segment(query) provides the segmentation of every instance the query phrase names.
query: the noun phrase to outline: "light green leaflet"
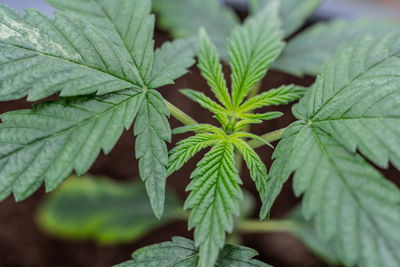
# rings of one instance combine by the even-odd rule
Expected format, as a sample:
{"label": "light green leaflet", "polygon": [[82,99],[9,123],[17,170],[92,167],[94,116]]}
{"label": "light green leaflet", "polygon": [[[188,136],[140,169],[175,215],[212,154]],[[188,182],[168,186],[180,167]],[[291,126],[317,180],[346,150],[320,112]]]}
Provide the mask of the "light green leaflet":
{"label": "light green leaflet", "polygon": [[299,120],[290,126],[285,132],[274,154],[275,161],[271,169],[269,182],[274,193],[268,196],[261,216],[265,215],[284,182],[288,179],[290,173],[294,172],[294,191],[298,196],[304,193],[302,208],[306,219],[314,217],[318,234],[325,240],[333,239],[338,249],[338,256],[348,266],[400,266],[400,237],[398,229],[400,222],[400,190],[387,180],[366,161],[363,156],[380,166],[387,167],[389,160],[399,169],[400,133],[400,80],[398,73],[400,66],[400,34],[393,34],[382,38],[365,37],[339,49],[335,58],[327,62],[312,91],[292,110]]}
{"label": "light green leaflet", "polygon": [[186,73],[186,69],[194,63],[192,41],[176,41],[165,45],[153,52],[154,17],[150,14],[151,4],[150,0],[87,1],[83,0],[65,1],[52,0],[52,4],[67,11],[67,13],[56,12],[53,21],[37,11],[28,9],[23,16],[5,5],[0,5],[0,100],[16,99],[28,95],[28,100],[37,100],[59,92],[61,96],[85,95],[95,93],[103,96],[73,98],[39,105],[34,110],[13,112],[2,115],[3,122],[0,126],[0,199],[6,198],[13,191],[17,200],[22,200],[34,192],[44,179],[47,191],[52,190],[74,170],[80,175],[88,170],[100,151],[109,153],[125,127],[129,128],[137,115],[135,126],[136,144],[135,152],[138,159],[141,177],[145,182],[152,206],[157,218],[163,213],[166,172],[168,156],[165,142],[170,140],[170,129],[167,118],[169,113],[162,97],[154,88],[167,84]]}
{"label": "light green leaflet", "polygon": [[37,215],[40,227],[46,232],[55,236],[67,239],[78,240],[92,240],[102,244],[110,244],[135,241],[158,227],[164,225],[177,217],[178,212],[180,209],[180,202],[177,196],[167,191],[166,197],[165,212],[162,220],[158,220],[154,217],[143,183],[117,183],[102,177],[95,177],[87,176],[85,177],[71,177],[53,193],[48,196],[42,204]]}
{"label": "light green leaflet", "polygon": [[326,23],[319,23],[313,26],[296,36],[290,41],[280,57],[275,63],[273,67],[280,70],[299,76],[307,75],[311,75],[315,76],[321,72],[324,62],[334,56],[337,50],[342,44],[350,42],[366,34],[372,34],[375,36],[381,36],[398,30],[400,26],[398,23],[382,21],[374,21],[366,19],[358,19],[360,20],[350,21],[338,20]]}
{"label": "light green leaflet", "polygon": [[175,134],[191,131],[202,132],[177,143],[176,147],[170,151],[170,161],[168,169],[168,174],[178,170],[192,157],[201,150],[212,147],[198,164],[191,176],[192,180],[187,189],[190,193],[185,203],[184,209],[191,209],[189,220],[189,229],[195,228],[194,235],[195,245],[200,249],[200,266],[204,267],[213,266],[218,258],[218,251],[223,247],[225,240],[225,232],[233,231],[233,215],[239,215],[240,208],[239,203],[242,198],[241,183],[235,164],[234,153],[235,148],[243,157],[252,177],[261,196],[264,196],[268,179],[266,168],[260,158],[245,141],[247,138],[265,141],[253,134],[241,131],[248,125],[279,117],[283,114],[279,112],[270,112],[262,114],[251,113],[256,109],[269,105],[277,105],[298,99],[304,94],[304,89],[293,86],[286,86],[246,99],[253,86],[263,78],[274,60],[278,57],[283,47],[282,36],[278,14],[278,1],[267,6],[254,17],[247,20],[242,26],[235,29],[229,42],[229,55],[232,72],[232,90],[230,95],[225,81],[216,47],[208,38],[204,30],[200,31],[199,67],[203,76],[207,81],[219,104],[202,93],[188,89],[181,91],[187,96],[212,112],[221,124],[222,128],[203,124],[186,126],[174,130]]}
{"label": "light green leaflet", "polygon": [[[199,256],[199,251],[191,240],[181,237],[173,237],[172,241],[151,245],[135,251],[132,256],[133,260],[128,261],[115,266],[116,267],[148,267],[171,266],[194,267],[198,266]],[[259,254],[254,250],[246,247],[234,245],[225,245],[220,254],[215,264],[207,266],[224,267],[268,267],[268,265],[252,258]]]}

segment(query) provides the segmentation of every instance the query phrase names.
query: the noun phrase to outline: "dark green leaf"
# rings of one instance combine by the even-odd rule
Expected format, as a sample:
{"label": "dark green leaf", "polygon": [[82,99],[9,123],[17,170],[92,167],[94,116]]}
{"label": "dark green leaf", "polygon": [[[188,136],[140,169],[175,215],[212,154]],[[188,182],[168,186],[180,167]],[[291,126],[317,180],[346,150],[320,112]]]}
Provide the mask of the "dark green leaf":
{"label": "dark green leaf", "polygon": [[172,42],[167,42],[163,44],[160,48],[155,51],[151,80],[149,83],[150,88],[157,88],[163,86],[167,84],[172,84],[174,80],[182,76],[187,73],[187,69],[195,63],[194,58],[196,50],[196,45],[194,39],[188,39],[186,40],[176,40]]}
{"label": "dark green leaf", "polygon": [[[35,10],[27,9],[23,17],[16,11],[4,5],[0,5],[0,61],[1,65],[0,74],[1,81],[0,92],[0,100],[17,99],[28,95],[28,100],[34,101],[59,92],[64,96],[79,95],[94,93],[103,94],[129,88],[141,89],[148,84],[153,58],[153,43],[152,39],[154,19],[150,14],[150,1],[123,1],[132,3],[124,9],[127,14],[131,14],[133,21],[143,20],[144,26],[139,29],[136,25],[125,24],[128,17],[119,16],[114,19],[124,19],[116,25],[117,21],[110,21],[107,25],[108,17],[100,17],[106,27],[112,28],[114,35],[112,39],[99,32],[99,27],[95,27],[70,15],[56,12],[52,20]],[[125,32],[135,32],[127,37],[120,35],[118,29],[124,24]],[[126,42],[140,44],[140,46],[126,46]],[[140,5],[141,9],[135,9],[136,4]]]}
{"label": "dark green leaf", "polygon": [[[373,266],[396,266],[400,264],[400,237],[397,230],[400,223],[400,190],[387,180],[356,152],[356,146],[366,156],[378,164],[385,164],[389,158],[397,165],[397,152],[391,149],[399,145],[398,139],[393,136],[399,133],[398,123],[394,123],[398,118],[399,80],[397,73],[400,63],[400,36],[396,34],[377,39],[369,37],[362,38],[340,49],[335,58],[327,62],[313,89],[293,111],[300,120],[289,127],[275,153],[275,160],[270,175],[275,186],[274,195],[294,170],[294,191],[298,196],[304,193],[302,208],[306,219],[314,218],[318,234],[324,240],[334,240],[340,258],[346,265]],[[268,198],[273,201],[276,195]],[[264,215],[268,208],[263,208]]]}
{"label": "dark green leaf", "polygon": [[171,130],[168,120],[169,112],[162,96],[156,90],[151,90],[146,93],[145,98],[140,109],[135,123],[134,132],[137,137],[136,141],[135,150],[136,157],[139,161],[140,178],[146,183],[146,187],[154,213],[158,218],[162,217],[164,206],[165,186],[167,174],[166,168],[168,164],[168,153],[165,141],[171,142]]}
{"label": "dark green leaf", "polygon": [[[182,237],[173,237],[171,241],[153,245],[140,249],[133,253],[133,260],[120,264],[114,267],[150,267],[171,266],[194,267],[198,266],[199,256],[199,251],[195,246],[193,241]],[[268,265],[252,258],[259,254],[254,250],[246,247],[234,245],[225,245],[221,252],[215,265],[209,265],[207,266],[224,267],[268,267]]]}
{"label": "dark green leaf", "polygon": [[32,110],[23,110],[6,113],[1,115],[0,134],[0,199],[4,199],[13,191],[16,200],[22,200],[31,195],[45,180],[47,192],[57,187],[74,169],[80,176],[88,170],[102,148],[105,153],[109,153],[124,130],[130,127],[137,113],[143,98],[141,91],[129,90],[94,98],[81,97],[76,99],[62,100],[38,105]]}

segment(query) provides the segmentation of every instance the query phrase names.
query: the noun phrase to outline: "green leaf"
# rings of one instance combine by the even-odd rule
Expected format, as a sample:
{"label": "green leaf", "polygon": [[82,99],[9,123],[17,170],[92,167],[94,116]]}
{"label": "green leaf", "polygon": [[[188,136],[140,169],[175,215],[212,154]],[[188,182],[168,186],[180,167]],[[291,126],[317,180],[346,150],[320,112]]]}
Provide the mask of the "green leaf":
{"label": "green leaf", "polygon": [[232,105],[230,96],[227,88],[225,79],[222,71],[222,67],[218,53],[214,45],[208,38],[203,28],[201,28],[199,37],[200,41],[199,62],[198,66],[201,71],[202,76],[207,80],[210,87],[217,99],[223,104],[225,108],[230,109]]}
{"label": "green leaf", "polygon": [[108,36],[121,47],[125,48],[131,54],[133,61],[139,68],[146,66],[145,76],[146,86],[149,88],[157,88],[169,84],[186,73],[186,69],[194,64],[193,57],[195,50],[195,45],[193,40],[178,40],[171,43],[167,42],[160,48],[155,51],[153,64],[151,66],[151,62],[153,55],[153,42],[151,39],[153,35],[154,21],[153,16],[149,16],[151,6],[151,2],[147,0],[118,0],[114,1],[104,0],[74,0],[70,1],[56,0],[46,0],[48,3],[61,10],[72,13],[88,21]]}
{"label": "green leaf", "polygon": [[273,105],[279,105],[288,104],[294,101],[298,100],[304,96],[308,89],[304,87],[299,86],[293,85],[282,86],[276,89],[272,89],[260,94],[253,97],[243,103],[239,108],[239,112],[249,112],[262,107]]}
{"label": "green leaf", "polygon": [[153,15],[150,15],[151,9],[151,1],[147,0],[116,0],[112,1],[106,0],[71,0],[67,1],[59,0],[45,0],[50,4],[59,9],[75,15],[75,18],[83,19],[91,23],[97,29],[111,40],[124,54],[123,60],[134,67],[136,71],[135,75],[142,81],[142,85],[148,85],[152,67],[154,43],[153,39],[154,26],[155,20]]}
{"label": "green leaf", "polygon": [[242,197],[242,193],[240,187],[241,181],[239,177],[235,166],[233,145],[226,141],[222,141],[213,147],[203,158],[198,164],[196,169],[191,176],[193,179],[186,189],[191,192],[185,202],[184,209],[192,209],[189,219],[189,229],[195,228],[194,234],[195,244],[200,247],[200,261],[201,267],[213,266],[217,259],[219,250],[223,247],[225,239],[225,232],[231,232],[233,229],[233,219],[232,214],[239,215],[239,201]]}
{"label": "green leaf", "polygon": [[[142,267],[165,266],[179,266],[194,267],[198,266],[199,256],[199,251],[195,246],[193,241],[182,237],[173,237],[172,241],[151,245],[140,249],[133,253],[133,260],[120,264],[114,267]],[[259,254],[254,250],[246,247],[234,245],[225,245],[220,254],[216,263],[208,266],[229,267],[268,267],[268,265],[252,258]]]}
{"label": "green leaf", "polygon": [[[400,257],[397,252],[400,248],[400,237],[397,230],[400,223],[400,190],[387,180],[355,151],[356,144],[362,153],[376,163],[381,163],[372,155],[380,155],[384,158],[396,159],[397,153],[387,149],[386,142],[390,142],[393,146],[398,147],[398,139],[386,133],[398,133],[397,125],[399,93],[397,71],[400,61],[400,36],[396,34],[380,38],[365,37],[341,48],[334,59],[327,62],[313,89],[294,110],[300,121],[291,125],[284,135],[281,146],[275,153],[275,161],[270,174],[277,188],[288,178],[291,172],[295,171],[294,180],[294,191],[298,196],[304,193],[302,208],[306,220],[314,217],[318,234],[324,240],[334,240],[338,250],[338,256],[348,267],[356,264],[360,266],[396,266],[400,264]],[[374,153],[365,150],[366,147],[374,147]],[[342,124],[348,119],[353,123]],[[375,145],[377,140],[381,141],[380,146]],[[343,135],[350,132],[356,135]],[[362,123],[366,128],[358,127]]]}
{"label": "green leaf", "polygon": [[169,84],[173,84],[174,80],[182,76],[187,73],[187,69],[195,63],[194,58],[196,50],[196,45],[193,39],[188,39],[186,40],[176,40],[172,42],[167,42],[163,44],[160,48],[155,51],[152,73],[150,82],[149,83],[150,88],[157,88]]}
{"label": "green leaf", "polygon": [[400,79],[398,72],[400,65],[400,35],[397,34],[378,39],[372,38],[363,38],[357,41],[353,45],[342,47],[333,60],[329,61],[325,66],[313,89],[308,108],[306,119],[315,126],[329,133],[341,144],[353,152],[358,149],[363,155],[380,167],[387,168],[390,160],[400,171],[400,105]]}
{"label": "green leaf", "polygon": [[227,8],[218,1],[212,0],[153,0],[153,8],[159,16],[159,25],[162,29],[167,30],[175,37],[197,37],[198,32],[201,27],[205,29],[213,42],[217,47],[220,54],[226,61],[228,57],[226,48],[228,39],[234,27],[239,23],[239,19],[233,11]]}
{"label": "green leaf", "polygon": [[[279,14],[282,21],[282,25],[285,35],[285,36],[289,36],[302,26],[306,20],[320,4],[322,0],[282,0],[281,6]],[[275,0],[250,0],[250,5],[251,13],[256,14],[264,6],[274,1]]]}
{"label": "green leaf", "polygon": [[[27,9],[23,17],[16,11],[4,5],[0,5],[0,52],[2,56],[0,60],[1,65],[0,74],[1,83],[0,90],[0,100],[6,100],[17,99],[28,95],[28,100],[33,101],[41,99],[58,92],[63,96],[79,95],[95,93],[104,94],[129,88],[142,88],[147,86],[152,64],[153,52],[152,38],[154,19],[150,14],[150,1],[123,1],[132,3],[123,10],[132,16],[133,21],[143,20],[144,26],[139,29],[136,25],[125,25],[126,18],[118,16],[125,28],[125,32],[130,33],[128,39],[118,34],[118,25],[110,23],[116,27],[112,38],[101,33],[100,29],[93,26],[73,16],[57,12],[52,20],[35,10]],[[124,46],[128,42],[141,46]],[[136,4],[141,5],[139,9],[134,8]]]}
{"label": "green leaf", "polygon": [[256,184],[257,190],[262,198],[264,197],[268,181],[267,170],[264,164],[260,158],[257,154],[246,142],[238,138],[236,138],[232,141],[234,145],[243,156],[244,161],[245,161],[247,166],[250,171],[250,175]]}
{"label": "green leaf", "polygon": [[304,217],[308,219],[315,215],[317,231],[324,241],[334,237],[337,243],[339,256],[347,266],[357,264],[361,266],[395,266],[400,264],[400,256],[397,252],[400,248],[400,236],[395,234],[400,223],[400,192],[397,187],[386,180],[363,159],[359,156],[349,152],[331,137],[320,130],[309,126],[304,126],[299,133],[293,146],[293,152],[290,165],[296,171],[294,179],[294,190],[297,195],[305,193],[302,205]]}
{"label": "green leaf", "polygon": [[1,115],[0,134],[0,200],[5,198],[13,191],[15,198],[18,202],[31,195],[45,180],[46,186],[46,191],[51,191],[56,187],[74,170],[80,175],[88,170],[96,158],[101,149],[107,154],[113,147],[124,130],[130,127],[143,99],[143,94],[137,90],[129,90],[94,98],[82,97],[74,99],[67,99],[38,105],[32,110],[23,110],[6,113]]}
{"label": "green leaf", "polygon": [[234,108],[238,108],[253,86],[264,77],[268,69],[281,52],[284,45],[282,41],[283,36],[280,27],[280,21],[278,15],[279,2],[275,1],[268,5],[254,17],[247,19],[243,26],[238,27],[234,30],[228,47],[230,64],[232,71],[232,98]]}
{"label": "green leaf", "polygon": [[174,194],[170,193],[166,194],[166,211],[162,221],[157,220],[154,216],[148,201],[144,186],[138,183],[120,184],[108,179],[87,176],[82,178],[73,177],[69,178],[61,187],[48,197],[41,205],[38,215],[38,222],[43,230],[55,236],[68,239],[81,240],[93,240],[102,244],[111,244],[123,242],[130,242],[136,240],[158,227],[167,223],[175,217],[180,205],[178,199]]}
{"label": "green leaf", "polygon": [[139,165],[140,177],[146,184],[146,189],[150,198],[151,205],[156,216],[160,219],[163,213],[165,192],[165,185],[167,176],[168,154],[167,147],[164,141],[171,142],[171,130],[168,120],[169,112],[162,96],[155,90],[148,91],[137,116],[134,129],[134,133],[137,137],[136,141],[135,150],[136,158],[139,159]]}
{"label": "green leaf", "polygon": [[283,185],[287,180],[291,174],[291,170],[286,158],[280,155],[290,155],[291,151],[297,131],[295,125],[297,124],[293,124],[286,129],[282,135],[281,139],[274,151],[272,158],[274,161],[270,168],[269,177],[270,178],[267,183],[264,196],[262,197],[262,201],[263,205],[260,211],[260,221],[268,217],[269,212],[274,202],[278,196],[282,189]]}
{"label": "green leaf", "polygon": [[217,144],[220,140],[213,134],[206,133],[204,134],[198,134],[181,141],[169,152],[170,155],[168,169],[168,173],[169,175],[178,170],[191,158],[197,153],[202,150],[210,146]]}
{"label": "green leaf", "polygon": [[328,59],[334,56],[338,48],[343,44],[353,41],[362,36],[369,34],[376,36],[382,36],[389,33],[398,31],[399,27],[397,23],[381,21],[375,21],[362,19],[354,21],[342,21],[342,20],[325,23],[320,23],[306,30],[292,39],[284,50],[280,58],[274,63],[273,68],[299,76],[308,75],[316,75],[320,73],[324,63]]}
{"label": "green leaf", "polygon": [[48,190],[52,190],[74,170],[80,175],[87,171],[101,149],[109,153],[124,128],[131,125],[137,112],[138,116],[135,126],[136,150],[141,177],[145,182],[156,217],[162,216],[168,155],[165,142],[171,140],[171,132],[167,118],[169,114],[164,100],[152,87],[168,84],[185,73],[187,67],[194,63],[193,41],[179,41],[164,44],[154,55],[153,44],[154,17],[150,13],[152,3],[148,0],[119,0],[115,1],[101,0],[74,0],[70,1],[48,0],[57,7],[64,10],[67,14],[56,12],[53,21],[34,10],[27,10],[24,17],[5,5],[0,5],[0,96],[0,100],[15,99],[28,95],[28,100],[36,100],[58,92],[65,96],[97,93],[104,94],[115,91],[121,92],[92,99],[90,97],[58,102],[54,104],[43,103],[38,110],[4,114],[0,130],[2,139],[0,143],[4,150],[0,152],[0,199],[5,198],[13,191],[17,200],[24,199],[39,187],[44,178]]}

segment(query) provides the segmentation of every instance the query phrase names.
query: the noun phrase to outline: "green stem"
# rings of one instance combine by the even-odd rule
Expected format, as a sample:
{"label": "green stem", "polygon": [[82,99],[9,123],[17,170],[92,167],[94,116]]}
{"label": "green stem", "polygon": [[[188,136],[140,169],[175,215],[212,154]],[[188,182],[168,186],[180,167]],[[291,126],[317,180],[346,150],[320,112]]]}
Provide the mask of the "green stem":
{"label": "green stem", "polygon": [[[235,225],[236,232],[245,233],[254,233],[277,232],[292,232],[296,230],[297,224],[295,221],[289,220],[270,220],[266,221],[252,220],[240,220],[236,226]],[[181,210],[182,209],[177,209],[175,215],[175,219],[184,221],[188,220],[189,216],[189,212]]]}
{"label": "green stem", "polygon": [[243,221],[239,222],[237,226],[236,225],[237,231],[244,233],[256,233],[277,232],[290,232],[294,231],[296,227],[296,223],[292,221],[288,220],[271,220],[264,222],[262,222],[254,220],[250,220],[246,221]]}
{"label": "green stem", "polygon": [[166,103],[169,111],[171,114],[173,116],[182,123],[182,124],[187,125],[197,124],[197,121],[192,118],[184,112],[177,107],[173,105],[173,104],[166,100],[165,101]]}
{"label": "green stem", "polygon": [[[281,136],[286,129],[287,128],[283,128],[263,135],[260,137],[270,143],[278,140],[282,137]],[[248,142],[248,143],[251,147],[255,149],[265,145],[264,143],[258,140],[254,139]]]}

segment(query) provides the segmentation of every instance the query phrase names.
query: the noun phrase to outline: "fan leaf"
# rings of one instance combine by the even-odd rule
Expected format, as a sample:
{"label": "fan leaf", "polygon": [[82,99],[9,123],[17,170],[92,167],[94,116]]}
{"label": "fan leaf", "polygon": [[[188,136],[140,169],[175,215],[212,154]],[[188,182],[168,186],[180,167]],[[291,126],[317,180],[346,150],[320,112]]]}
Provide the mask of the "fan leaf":
{"label": "fan leaf", "polygon": [[[151,245],[135,251],[132,256],[133,260],[120,264],[114,267],[142,267],[171,266],[198,266],[199,256],[199,251],[195,246],[193,241],[182,237],[173,237],[172,241]],[[225,245],[220,254],[216,263],[208,266],[225,267],[233,267],[237,266],[246,267],[270,267],[268,265],[252,258],[259,254],[254,250],[246,247],[234,245]]]}
{"label": "fan leaf", "polygon": [[187,73],[187,69],[195,63],[194,58],[196,47],[194,40],[190,39],[185,40],[176,40],[172,42],[167,42],[163,44],[161,48],[157,49],[155,52],[152,72],[151,79],[149,83],[150,88],[157,88],[169,84],[173,84],[174,80],[182,76]]}
{"label": "fan leaf", "polygon": [[109,153],[124,130],[129,128],[135,117],[143,97],[141,91],[129,90],[94,98],[80,97],[76,99],[69,99],[40,104],[32,110],[22,110],[1,114],[0,135],[0,199],[4,199],[13,191],[16,200],[22,200],[30,195],[45,181],[47,191],[51,191],[57,186],[74,170],[79,174],[85,173],[93,163],[102,148],[105,153]]}
{"label": "fan leaf", "polygon": [[136,158],[139,159],[139,169],[141,179],[146,183],[146,187],[154,213],[159,219],[162,216],[164,207],[165,189],[165,185],[167,176],[168,154],[166,143],[171,141],[171,130],[168,120],[169,112],[162,96],[156,90],[149,90],[146,94],[146,96],[138,113],[134,128],[134,133],[137,137],[135,147]]}
{"label": "fan leaf", "polygon": [[370,160],[380,167],[387,168],[390,160],[400,171],[400,145],[398,141],[400,137],[400,79],[398,72],[400,65],[400,34],[395,34],[379,39],[368,37],[360,39],[350,46],[344,46],[338,52],[335,58],[326,64],[314,87],[313,92],[310,97],[306,119],[315,126],[329,133],[339,142],[354,153],[357,149]]}
{"label": "fan leaf", "polygon": [[[1,72],[0,100],[17,99],[28,95],[28,100],[33,101],[43,98],[60,91],[63,96],[80,95],[93,93],[104,94],[129,88],[141,89],[147,85],[147,78],[151,70],[153,54],[152,35],[153,28],[151,26],[154,20],[150,14],[149,1],[133,1],[132,3],[140,2],[149,6],[147,14],[144,9],[140,15],[149,26],[145,37],[150,41],[141,49],[135,50],[134,56],[125,47],[122,40],[116,41],[103,34],[92,25],[79,19],[74,16],[56,12],[52,20],[35,10],[27,9],[23,17],[12,9],[4,5],[0,5],[0,34]],[[143,59],[139,62],[134,61],[134,57]],[[133,6],[126,11],[134,13]],[[128,28],[128,34],[135,29]],[[144,39],[137,40],[143,45]]]}
{"label": "fan leaf", "polygon": [[[363,37],[350,45],[343,46],[338,52],[335,58],[327,62],[313,89],[293,110],[299,121],[291,125],[285,132],[283,138],[274,154],[275,161],[270,172],[272,188],[269,193],[262,215],[266,214],[270,205],[289,176],[294,171],[294,191],[298,196],[304,194],[302,205],[303,213],[306,219],[314,218],[318,235],[324,240],[333,240],[337,247],[339,258],[348,266],[396,266],[400,264],[400,258],[397,252],[400,248],[400,237],[397,230],[400,220],[400,190],[387,180],[356,152],[356,148],[367,157],[379,165],[387,162],[374,155],[379,155],[384,159],[390,159],[396,164],[397,153],[388,149],[381,137],[396,147],[398,143],[392,134],[398,132],[398,123],[389,126],[375,121],[398,120],[398,105],[394,104],[398,99],[398,77],[397,72],[400,54],[400,35],[392,34],[382,38]],[[374,128],[359,128],[360,124],[367,125],[365,121]],[[347,117],[353,122],[342,126]],[[358,135],[343,135],[356,130]],[[381,141],[380,146],[376,145],[376,140]],[[365,148],[375,149],[372,153]],[[370,133],[375,133],[372,139]]]}

